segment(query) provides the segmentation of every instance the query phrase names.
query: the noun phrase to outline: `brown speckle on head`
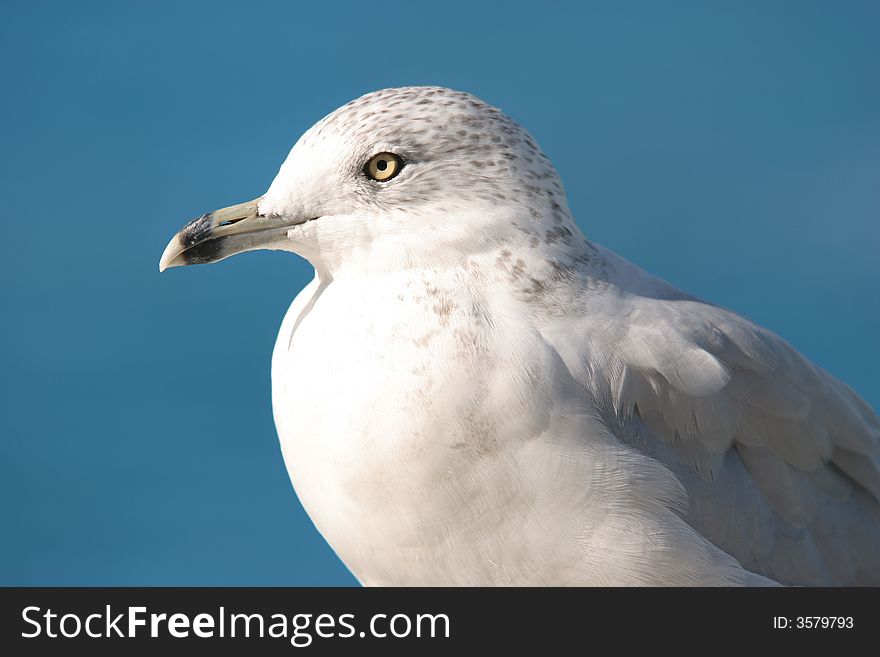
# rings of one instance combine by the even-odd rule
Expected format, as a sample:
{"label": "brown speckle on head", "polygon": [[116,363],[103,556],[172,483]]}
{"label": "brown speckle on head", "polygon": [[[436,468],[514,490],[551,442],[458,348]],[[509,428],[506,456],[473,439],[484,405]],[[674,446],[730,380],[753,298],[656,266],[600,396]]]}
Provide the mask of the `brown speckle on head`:
{"label": "brown speckle on head", "polygon": [[573,236],[571,230],[564,226],[556,226],[545,232],[545,243],[550,244],[554,244],[558,242],[561,242],[565,244],[570,244]]}

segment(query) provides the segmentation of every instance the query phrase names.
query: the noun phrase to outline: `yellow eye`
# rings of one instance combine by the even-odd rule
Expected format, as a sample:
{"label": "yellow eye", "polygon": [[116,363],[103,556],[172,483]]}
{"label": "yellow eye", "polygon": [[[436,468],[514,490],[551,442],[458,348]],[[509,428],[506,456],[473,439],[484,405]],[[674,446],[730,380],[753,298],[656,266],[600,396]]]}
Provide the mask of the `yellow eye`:
{"label": "yellow eye", "polygon": [[404,164],[398,156],[391,153],[384,152],[373,156],[364,166],[364,170],[367,176],[372,179],[381,182],[389,180],[398,174]]}

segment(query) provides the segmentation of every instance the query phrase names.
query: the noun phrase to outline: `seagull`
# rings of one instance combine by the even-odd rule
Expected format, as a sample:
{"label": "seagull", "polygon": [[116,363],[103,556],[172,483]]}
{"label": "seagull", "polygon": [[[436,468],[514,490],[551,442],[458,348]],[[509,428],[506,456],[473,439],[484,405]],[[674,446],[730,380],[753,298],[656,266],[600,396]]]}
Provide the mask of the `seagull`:
{"label": "seagull", "polygon": [[159,268],[215,262],[246,250],[290,250],[314,265],[315,277],[294,299],[282,323],[272,357],[272,407],[284,460],[297,495],[320,533],[363,585],[579,586],[880,585],[880,419],[854,390],[800,355],[782,338],[734,313],[680,291],[585,237],[573,220],[559,176],[532,136],[500,110],[467,93],[427,86],[385,89],[364,95],[329,114],[300,137],[264,196],[203,215],[180,229],[162,254]]}

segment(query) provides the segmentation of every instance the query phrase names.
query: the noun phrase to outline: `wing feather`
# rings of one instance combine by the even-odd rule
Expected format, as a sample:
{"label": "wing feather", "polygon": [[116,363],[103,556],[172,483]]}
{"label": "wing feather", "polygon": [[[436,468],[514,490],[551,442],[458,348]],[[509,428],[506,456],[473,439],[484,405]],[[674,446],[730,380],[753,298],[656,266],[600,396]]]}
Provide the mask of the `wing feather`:
{"label": "wing feather", "polygon": [[632,295],[623,304],[618,299],[612,313],[625,318],[612,328],[607,316],[592,321],[615,348],[601,356],[608,366],[590,373],[594,397],[608,400],[609,411],[644,422],[646,437],[664,443],[667,464],[674,460],[695,509],[688,518],[702,532],[754,571],[790,584],[880,583],[880,421],[869,405],[850,388],[800,355],[785,340],[729,311],[690,298],[674,299]]}

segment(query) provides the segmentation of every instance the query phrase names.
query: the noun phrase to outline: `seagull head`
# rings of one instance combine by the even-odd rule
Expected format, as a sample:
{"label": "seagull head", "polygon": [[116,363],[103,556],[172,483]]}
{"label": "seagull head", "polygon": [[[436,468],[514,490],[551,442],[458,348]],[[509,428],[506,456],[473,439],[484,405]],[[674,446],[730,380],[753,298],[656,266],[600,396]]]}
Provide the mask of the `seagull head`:
{"label": "seagull head", "polygon": [[531,135],[500,110],[467,93],[436,87],[403,87],[372,92],[337,109],[308,130],[293,147],[267,192],[254,200],[207,213],[185,225],[168,244],[160,260],[160,271],[170,267],[215,262],[247,250],[276,249],[292,251],[308,259],[317,269],[337,274],[349,269],[365,270],[440,265],[444,259],[456,263],[469,254],[515,241],[529,243],[532,248],[559,245],[575,235],[560,178]]}

